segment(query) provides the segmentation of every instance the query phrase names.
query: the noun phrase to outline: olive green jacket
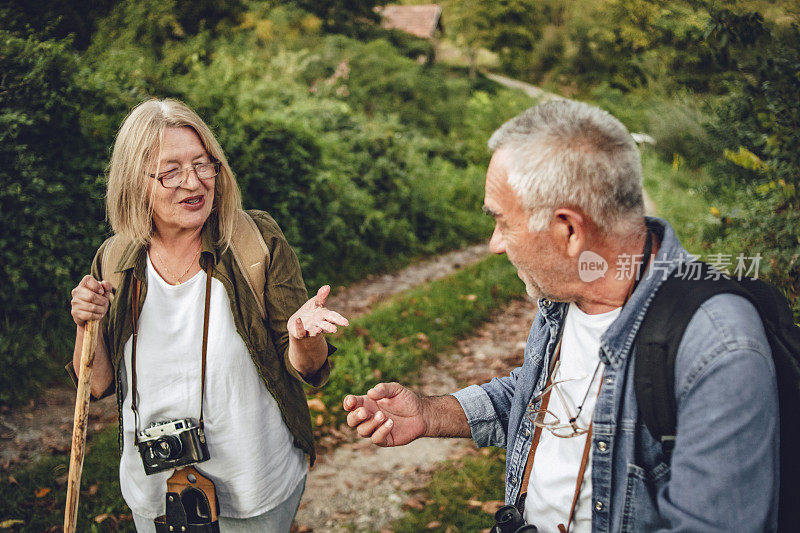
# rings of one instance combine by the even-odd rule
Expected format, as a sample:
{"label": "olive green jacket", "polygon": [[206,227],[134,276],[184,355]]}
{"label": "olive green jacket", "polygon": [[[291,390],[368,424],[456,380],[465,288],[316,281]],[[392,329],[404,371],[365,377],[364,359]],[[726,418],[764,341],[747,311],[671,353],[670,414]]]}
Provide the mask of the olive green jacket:
{"label": "olive green jacket", "polygon": [[[212,276],[221,282],[228,294],[236,329],[246,346],[261,378],[277,403],[284,421],[294,438],[294,445],[308,454],[313,465],[315,458],[311,421],[302,384],[318,387],[324,385],[330,374],[329,360],[312,376],[302,377],[288,359],[289,336],[287,330],[287,321],[294,312],[307,301],[307,294],[297,258],[274,219],[264,211],[248,211],[259,229],[269,250],[264,296],[267,320],[263,322],[253,293],[229,249],[222,251],[216,243],[218,234],[215,213],[210,217],[203,229],[200,265],[205,270],[209,261],[213,262]],[[116,392],[120,426],[122,428],[122,405],[124,394],[121,385],[121,371],[124,346],[132,334],[132,300],[135,276],[141,283],[142,290],[139,308],[140,313],[147,293],[146,259],[147,247],[131,243],[124,251],[117,266],[117,272],[123,272],[122,279],[108,312],[101,321],[101,333],[108,348],[115,378],[103,397]],[[108,239],[99,248],[92,263],[91,272],[96,279],[103,280],[102,259]],[[138,380],[146,379],[147,370],[143,368],[138,371]],[[67,369],[75,380],[74,370],[69,362]],[[119,444],[122,450],[122,434],[120,429]],[[336,349],[329,345],[328,356]]]}

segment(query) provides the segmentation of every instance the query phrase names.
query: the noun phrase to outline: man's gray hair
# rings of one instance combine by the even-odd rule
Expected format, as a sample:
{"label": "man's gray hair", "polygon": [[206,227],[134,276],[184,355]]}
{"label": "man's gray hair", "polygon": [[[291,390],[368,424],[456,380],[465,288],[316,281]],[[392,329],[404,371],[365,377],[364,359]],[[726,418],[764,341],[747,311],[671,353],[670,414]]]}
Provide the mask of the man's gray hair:
{"label": "man's gray hair", "polygon": [[605,234],[621,230],[623,224],[640,220],[644,213],[642,186],[642,170],[639,150],[625,126],[609,113],[596,107],[570,100],[559,100],[541,104],[529,109],[508,121],[493,133],[488,143],[491,150],[508,150],[511,155],[508,182],[530,214],[529,227],[534,232],[548,227],[553,210],[562,207],[580,208]]}

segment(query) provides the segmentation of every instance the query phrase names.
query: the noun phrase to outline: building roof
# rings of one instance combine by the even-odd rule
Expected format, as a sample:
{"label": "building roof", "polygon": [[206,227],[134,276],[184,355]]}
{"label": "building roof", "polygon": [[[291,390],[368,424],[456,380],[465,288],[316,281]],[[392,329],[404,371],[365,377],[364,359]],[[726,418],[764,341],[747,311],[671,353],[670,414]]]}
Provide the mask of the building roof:
{"label": "building roof", "polygon": [[438,27],[442,9],[440,5],[434,4],[428,5],[388,5],[376,8],[376,10],[381,17],[381,26],[387,29],[398,29],[419,37],[428,39],[433,37]]}

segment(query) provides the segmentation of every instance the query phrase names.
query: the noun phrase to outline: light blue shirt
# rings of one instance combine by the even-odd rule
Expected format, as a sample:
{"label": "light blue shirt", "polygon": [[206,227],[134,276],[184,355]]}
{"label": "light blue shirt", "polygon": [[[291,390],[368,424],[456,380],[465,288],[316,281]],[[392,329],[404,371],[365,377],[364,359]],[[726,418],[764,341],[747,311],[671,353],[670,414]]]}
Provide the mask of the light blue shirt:
{"label": "light blue shirt", "polygon": [[[670,462],[639,418],[634,388],[634,341],[649,304],[661,283],[678,265],[691,259],[666,220],[647,218],[648,226],[659,235],[660,247],[652,265],[618,317],[601,338],[599,356],[606,366],[593,417],[592,454],[592,531],[597,532],[645,531],[682,531],[725,532],[772,531],[776,529],[779,475],[778,434],[778,401],[774,367],[764,329],[755,307],[743,297],[729,294],[717,295],[706,301],[691,319],[679,348],[675,368],[675,398],[678,410],[676,442]],[[542,299],[528,338],[522,366],[481,386],[473,385],[454,393],[466,414],[474,440],[480,446],[506,447],[506,503],[514,503],[519,493],[533,431],[525,412],[530,400],[545,386],[547,369],[568,305]]]}

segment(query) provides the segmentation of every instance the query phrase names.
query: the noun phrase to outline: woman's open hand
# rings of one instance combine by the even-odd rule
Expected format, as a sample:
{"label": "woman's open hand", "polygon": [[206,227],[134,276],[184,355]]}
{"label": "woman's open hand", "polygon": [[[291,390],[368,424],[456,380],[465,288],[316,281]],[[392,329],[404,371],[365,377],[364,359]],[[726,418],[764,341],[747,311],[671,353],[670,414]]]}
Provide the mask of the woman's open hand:
{"label": "woman's open hand", "polygon": [[321,332],[332,333],[337,332],[337,326],[349,326],[349,321],[340,314],[325,307],[326,301],[331,289],[328,284],[319,289],[316,295],[311,298],[292,315],[288,321],[287,326],[290,337],[298,340],[318,336]]}

